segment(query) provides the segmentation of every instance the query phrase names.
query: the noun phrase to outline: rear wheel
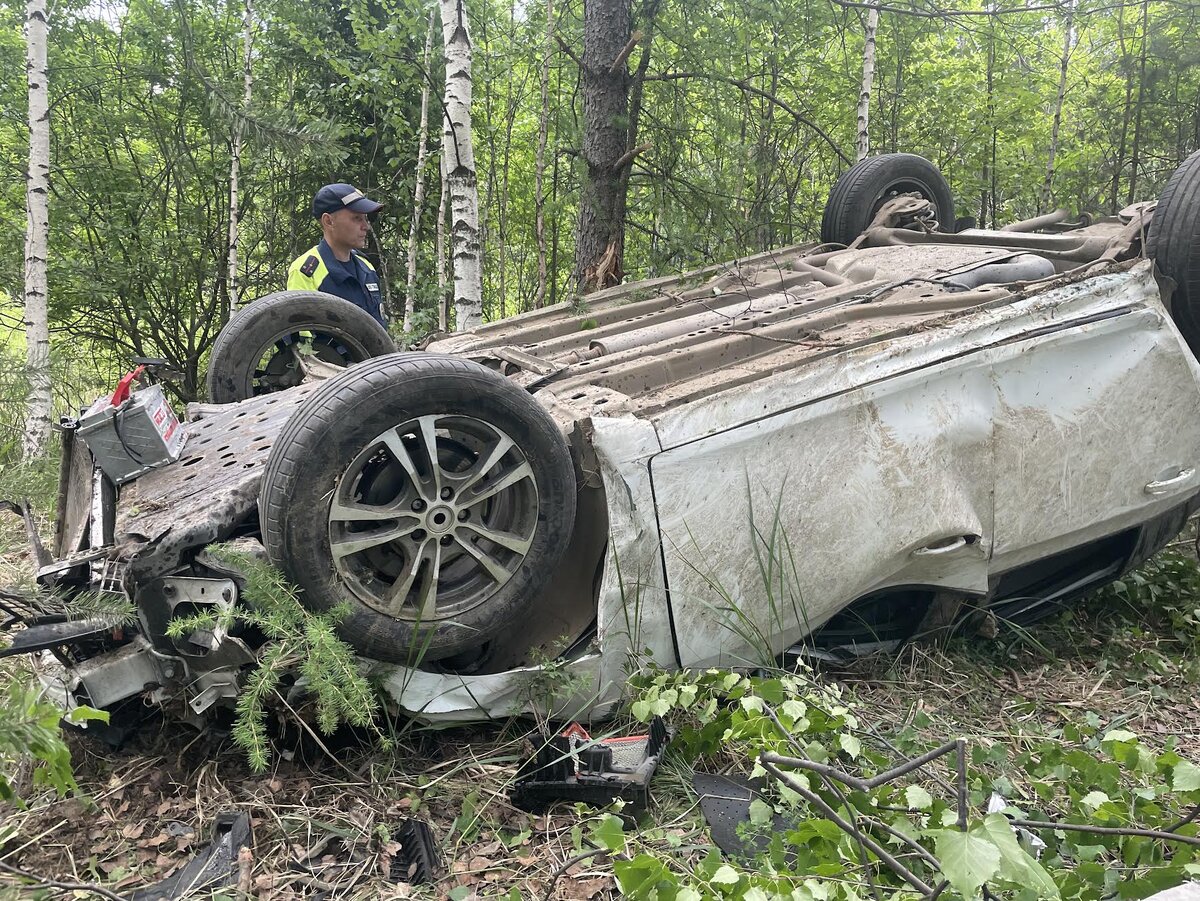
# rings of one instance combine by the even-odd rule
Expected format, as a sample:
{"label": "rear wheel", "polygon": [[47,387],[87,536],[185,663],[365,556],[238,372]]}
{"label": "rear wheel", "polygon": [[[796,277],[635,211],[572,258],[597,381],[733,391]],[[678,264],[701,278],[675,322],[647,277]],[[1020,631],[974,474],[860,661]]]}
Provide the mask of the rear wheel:
{"label": "rear wheel", "polygon": [[933,203],[940,228],[944,231],[953,231],[956,219],[953,197],[948,183],[938,168],[932,162],[914,154],[896,153],[872,157],[859,161],[840,177],[831,191],[823,216],[821,228],[821,243],[849,244],[865,231],[886,201],[901,194],[915,193]]}
{"label": "rear wheel", "polygon": [[354,365],[370,358],[394,352],[395,346],[385,328],[366,312],[348,301],[330,294],[312,291],[282,291],[256,300],[233,316],[218,336],[210,356],[207,381],[209,398],[213,403],[233,403],[250,397],[294,387],[305,380],[304,358],[308,357],[339,367]]}
{"label": "rear wheel", "polygon": [[1146,246],[1148,256],[1155,261],[1159,271],[1176,283],[1171,303],[1172,316],[1195,355],[1200,353],[1200,150],[1187,158],[1169,180],[1157,204],[1148,230]]}
{"label": "rear wheel", "polygon": [[552,419],[529,394],[487,367],[452,356],[408,352],[375,359],[323,384],[290,419],[268,459],[260,496],[260,517],[267,553],[303,590],[302,603],[322,611],[346,602],[351,612],[340,625],[343,637],[367,657],[410,664],[482,649],[497,632],[513,627],[561,562],[574,525],[576,495],[574,470],[565,440]]}

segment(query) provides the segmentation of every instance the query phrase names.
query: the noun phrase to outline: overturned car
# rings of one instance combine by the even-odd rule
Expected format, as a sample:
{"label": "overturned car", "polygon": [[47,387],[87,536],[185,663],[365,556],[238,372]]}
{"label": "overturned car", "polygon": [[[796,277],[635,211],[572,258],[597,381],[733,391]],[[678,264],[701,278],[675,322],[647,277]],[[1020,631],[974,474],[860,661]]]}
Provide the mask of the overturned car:
{"label": "overturned car", "polygon": [[1200,502],[1200,214],[1200,153],[1178,169],[1158,203],[1137,204],[1112,217],[1069,224],[1062,212],[995,230],[954,229],[954,208],[942,175],[922,158],[895,153],[862,161],[838,180],[825,213],[821,241],[601,292],[576,305],[538,310],[397,354],[344,300],[291,292],[251,304],[229,323],[213,353],[209,403],[189,410],[183,456],[115,487],[67,428],[56,546],[38,579],[57,590],[119,592],[137,604],[137,625],[116,630],[103,621],[29,622],[6,652],[39,652],[65,703],[108,707],[152,701],[197,724],[233,704],[262,639],[233,629],[168,638],[167,623],[202,608],[237,606],[242,577],[205,552],[212,543],[236,540],[263,553],[297,585],[311,610],[348,606],[340,631],[408,711],[435,722],[508,715],[538,701],[528,689],[551,666],[574,674],[552,712],[575,717],[603,717],[619,698],[631,658],[646,657],[665,667],[760,665],[788,652],[831,654],[895,645],[923,633],[986,620],[1031,620],[1115,578],[1165,545]]}

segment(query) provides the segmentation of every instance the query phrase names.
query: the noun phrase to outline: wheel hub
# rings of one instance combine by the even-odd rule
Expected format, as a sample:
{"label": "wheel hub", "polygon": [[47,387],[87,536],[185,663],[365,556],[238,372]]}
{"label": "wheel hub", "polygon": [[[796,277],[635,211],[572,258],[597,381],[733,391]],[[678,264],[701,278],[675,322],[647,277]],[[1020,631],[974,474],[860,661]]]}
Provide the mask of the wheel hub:
{"label": "wheel hub", "polygon": [[337,576],[365,605],[397,619],[423,621],[453,617],[486,602],[517,573],[531,547],[537,526],[539,494],[533,470],[523,450],[501,429],[483,420],[468,416],[428,415],[408,421],[375,437],[343,471],[328,512],[330,548]]}

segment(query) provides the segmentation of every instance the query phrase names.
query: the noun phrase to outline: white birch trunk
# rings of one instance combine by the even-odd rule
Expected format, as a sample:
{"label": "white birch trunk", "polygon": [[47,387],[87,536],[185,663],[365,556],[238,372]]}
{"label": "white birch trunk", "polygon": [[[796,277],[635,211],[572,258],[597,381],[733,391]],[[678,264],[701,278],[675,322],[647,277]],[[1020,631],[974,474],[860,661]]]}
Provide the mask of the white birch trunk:
{"label": "white birch trunk", "polygon": [[26,66],[28,90],[29,160],[26,191],[27,221],[24,266],[24,288],[28,391],[27,398],[27,415],[22,444],[23,459],[30,459],[44,454],[50,433],[52,406],[49,345],[47,264],[50,133],[47,60],[48,28],[46,0],[28,0],[26,11]]}
{"label": "white birch trunk", "polygon": [[554,16],[553,0],[546,0],[546,16],[545,43],[540,77],[541,107],[535,166],[535,231],[537,243],[537,283],[533,306],[541,309],[545,304],[548,277],[545,226],[545,201],[544,192],[545,170],[545,154],[548,136],[550,66],[553,50]]}
{"label": "white birch trunk", "polygon": [[240,165],[245,129],[244,115],[248,115],[252,96],[252,31],[253,15],[252,0],[245,0],[243,18],[243,116],[235,120],[231,145],[227,283],[230,317],[240,304],[238,276],[238,247],[240,214],[239,207],[239,187]]}
{"label": "white birch trunk", "polygon": [[471,133],[471,104],[472,98],[471,49],[465,0],[439,0],[442,25],[446,76],[444,97],[443,148],[451,214],[451,251],[456,331],[473,329],[482,323],[482,277],[477,180]]}
{"label": "white birch trunk", "polygon": [[[407,265],[407,278],[403,327],[405,332],[412,331],[415,308],[415,291],[419,229],[425,196],[425,168],[428,152],[428,111],[430,95],[429,81],[427,76],[422,87],[419,129],[419,143],[415,177],[414,200],[410,228]],[[436,12],[431,11],[424,53],[423,73],[429,73]]]}
{"label": "white birch trunk", "polygon": [[876,52],[876,37],[880,12],[877,6],[871,6],[867,15],[862,65],[862,78],[857,113],[857,160],[861,161],[867,157],[870,148],[869,131],[869,123],[870,101],[875,70]]}
{"label": "white birch trunk", "polygon": [[446,267],[445,226],[447,209],[447,181],[445,171],[445,158],[444,153],[439,158],[440,192],[436,233],[436,255],[438,299],[438,328],[440,332],[447,332],[448,326]]}

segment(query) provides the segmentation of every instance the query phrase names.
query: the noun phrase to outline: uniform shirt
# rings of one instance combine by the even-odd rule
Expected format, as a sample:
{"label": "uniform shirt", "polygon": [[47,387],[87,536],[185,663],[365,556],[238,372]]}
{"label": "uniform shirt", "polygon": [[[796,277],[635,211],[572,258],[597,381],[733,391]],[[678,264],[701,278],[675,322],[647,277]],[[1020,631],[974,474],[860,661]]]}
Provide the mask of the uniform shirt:
{"label": "uniform shirt", "polygon": [[345,262],[338,260],[325,240],[321,239],[318,244],[292,262],[288,270],[287,289],[292,290],[314,290],[329,293],[347,300],[364,310],[381,324],[385,326],[381,313],[381,296],[378,278],[371,263],[356,251],[352,251],[350,260]]}

